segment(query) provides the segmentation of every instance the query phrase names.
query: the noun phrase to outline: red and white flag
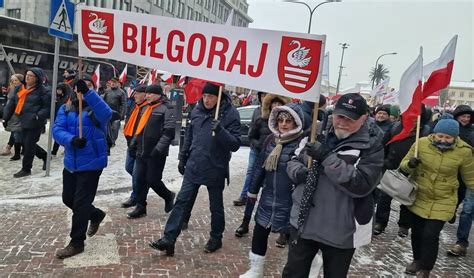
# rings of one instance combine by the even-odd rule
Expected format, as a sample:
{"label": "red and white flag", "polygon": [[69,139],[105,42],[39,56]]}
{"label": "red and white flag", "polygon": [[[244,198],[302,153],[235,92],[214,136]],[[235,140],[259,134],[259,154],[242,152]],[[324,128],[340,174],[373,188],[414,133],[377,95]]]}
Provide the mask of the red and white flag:
{"label": "red and white flag", "polygon": [[422,88],[423,50],[420,46],[420,52],[417,58],[403,74],[400,80],[399,99],[399,103],[402,119],[403,128],[401,132],[393,137],[387,144],[404,139],[409,136],[414,126],[418,116],[421,114]]}
{"label": "red and white flag", "polygon": [[94,83],[94,85],[97,91],[99,89],[100,85],[100,63],[95,70],[92,76],[92,79]]}
{"label": "red and white flag", "polygon": [[451,78],[454,62],[457,40],[458,35],[455,35],[446,46],[443,50],[439,58],[428,64],[423,67],[423,75],[424,79],[423,92],[423,99],[445,88],[449,85]]}
{"label": "red and white flag", "polygon": [[375,97],[380,96],[386,93],[388,89],[388,85],[390,80],[390,78],[387,78],[380,83],[371,91],[370,95],[371,97]]}
{"label": "red and white flag", "polygon": [[122,85],[123,86],[125,84],[127,76],[127,69],[128,65],[126,63],[125,67],[119,77],[119,81]]}
{"label": "red and white flag", "polygon": [[177,87],[183,87],[186,80],[186,76],[185,75],[181,75],[178,81],[177,82]]}
{"label": "red and white flag", "polygon": [[151,72],[147,72],[147,74],[142,78],[144,79],[141,79],[139,83],[140,85],[144,85],[147,80],[149,79],[150,73]]}
{"label": "red and white flag", "polygon": [[422,103],[428,106],[433,107],[438,106],[439,102],[440,91],[438,91],[427,97],[428,98],[423,99]]}
{"label": "red and white flag", "polygon": [[173,74],[172,74],[169,72],[163,72],[161,76],[161,80],[166,83],[171,84],[173,83]]}
{"label": "red and white flag", "polygon": [[158,74],[158,70],[154,69],[152,70],[151,70],[148,81],[147,85],[149,86],[156,83],[157,78]]}

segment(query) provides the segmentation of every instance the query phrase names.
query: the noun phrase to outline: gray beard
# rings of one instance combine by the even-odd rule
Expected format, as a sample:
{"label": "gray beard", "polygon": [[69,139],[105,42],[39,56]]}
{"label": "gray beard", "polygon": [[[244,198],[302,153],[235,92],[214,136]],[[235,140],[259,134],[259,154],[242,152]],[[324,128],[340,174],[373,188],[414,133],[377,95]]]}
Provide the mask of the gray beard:
{"label": "gray beard", "polygon": [[336,136],[339,140],[345,139],[351,135],[351,133],[337,129],[334,129],[334,132]]}

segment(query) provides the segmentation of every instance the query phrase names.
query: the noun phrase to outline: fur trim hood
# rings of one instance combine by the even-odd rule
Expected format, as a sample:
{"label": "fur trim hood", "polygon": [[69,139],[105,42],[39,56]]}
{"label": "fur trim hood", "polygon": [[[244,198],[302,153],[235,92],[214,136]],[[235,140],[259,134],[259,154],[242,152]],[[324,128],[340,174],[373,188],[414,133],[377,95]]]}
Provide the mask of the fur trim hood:
{"label": "fur trim hood", "polygon": [[[278,106],[272,110],[269,117],[268,124],[270,131],[277,137],[284,135],[285,136],[296,134],[303,130],[304,120],[303,112],[299,106],[293,103],[290,103],[283,106]],[[284,134],[280,134],[277,127],[277,116],[281,111],[285,111],[291,114],[296,124],[296,128]]]}
{"label": "fur trim hood", "polygon": [[291,98],[273,94],[269,93],[267,94],[266,94],[262,101],[261,108],[261,115],[262,119],[268,119],[270,114],[272,100],[278,99],[285,105],[291,102]]}

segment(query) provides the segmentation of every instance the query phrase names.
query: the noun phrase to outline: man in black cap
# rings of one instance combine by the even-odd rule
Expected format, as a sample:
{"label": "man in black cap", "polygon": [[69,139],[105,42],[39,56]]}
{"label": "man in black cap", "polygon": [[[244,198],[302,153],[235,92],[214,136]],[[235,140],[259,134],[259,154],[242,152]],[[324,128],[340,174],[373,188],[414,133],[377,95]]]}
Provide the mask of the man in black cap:
{"label": "man in black cap", "polygon": [[172,210],[175,193],[168,189],[162,180],[162,175],[169,151],[169,146],[174,138],[176,123],[176,118],[174,114],[174,108],[164,95],[160,85],[149,85],[145,91],[146,94],[145,98],[148,104],[136,126],[131,140],[129,146],[129,152],[133,152],[132,156],[136,157],[133,173],[135,178],[137,193],[136,201],[137,205],[133,211],[128,214],[128,218],[132,219],[145,216],[147,212],[146,208],[147,202],[146,202],[148,191],[150,187],[161,197],[165,200],[165,207],[164,209],[167,213]]}
{"label": "man in black cap", "polygon": [[121,85],[119,79],[114,76],[111,80],[111,88],[105,90],[103,97],[105,101],[113,111],[113,116],[109,125],[108,132],[108,141],[109,148],[115,146],[115,142],[118,136],[118,133],[120,129],[120,122],[124,117],[126,112],[127,104],[127,95],[125,91],[120,87]]}
{"label": "man in black cap", "polygon": [[380,105],[375,108],[375,119],[377,126],[381,128],[384,133],[388,132],[392,127],[393,123],[390,119],[390,105],[388,104],[383,104],[385,105]]}
{"label": "man in black cap", "polygon": [[[382,132],[378,129],[370,129],[367,120],[368,107],[365,99],[358,94],[350,93],[342,96],[336,104],[333,114],[333,126],[323,142],[309,143],[301,150],[295,152],[300,154],[288,163],[287,172],[296,186],[293,193],[293,203],[290,219],[291,229],[288,259],[281,277],[308,277],[312,261],[319,250],[322,250],[325,277],[346,277],[355,248],[368,244],[371,240],[374,203],[373,192],[381,176],[384,154],[381,142]],[[313,166],[308,170],[307,163],[310,156],[313,160]]]}
{"label": "man in black cap", "polygon": [[210,238],[204,248],[207,253],[213,252],[222,247],[222,236],[225,226],[225,221],[223,201],[223,192],[225,185],[225,179],[229,179],[229,163],[231,156],[231,152],[236,152],[240,146],[240,118],[237,110],[232,105],[230,96],[223,93],[217,120],[215,119],[216,107],[218,100],[219,87],[211,83],[207,83],[204,88],[202,97],[191,113],[190,124],[187,129],[185,141],[180,152],[178,169],[180,173],[184,175],[181,189],[177,197],[175,205],[166,223],[163,237],[155,242],[151,242],[150,246],[161,251],[166,251],[166,255],[173,257],[175,242],[181,231],[183,222],[189,215],[201,185],[207,185],[211,215],[211,227]]}

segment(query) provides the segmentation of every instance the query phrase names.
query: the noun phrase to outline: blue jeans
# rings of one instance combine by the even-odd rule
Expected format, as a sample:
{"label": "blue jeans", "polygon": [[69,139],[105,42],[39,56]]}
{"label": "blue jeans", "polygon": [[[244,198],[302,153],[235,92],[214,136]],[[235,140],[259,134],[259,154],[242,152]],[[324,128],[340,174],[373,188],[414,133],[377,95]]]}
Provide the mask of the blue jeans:
{"label": "blue jeans", "polygon": [[240,193],[241,198],[247,198],[247,193],[251,184],[254,170],[254,165],[256,160],[258,156],[258,151],[254,148],[250,148],[250,151],[248,161],[248,165],[245,182],[244,183],[241,194]]}
{"label": "blue jeans", "polygon": [[[189,215],[192,209],[200,187],[201,185],[193,183],[184,176],[182,186],[176,198],[175,204],[167,221],[164,232],[164,237],[174,242],[181,232],[182,225],[187,215]],[[225,186],[225,182],[223,179],[219,184],[207,185],[207,191],[208,189],[211,218],[211,228],[210,237],[217,239],[222,239],[222,234],[225,228],[225,219],[223,201],[223,191]]]}
{"label": "blue jeans", "polygon": [[458,228],[457,233],[457,239],[458,239],[457,243],[463,246],[468,247],[469,243],[468,241],[473,219],[474,209],[474,190],[467,188],[466,195],[464,200],[463,209],[460,215]]}
{"label": "blue jeans", "polygon": [[137,196],[136,179],[136,175],[134,175],[134,171],[135,167],[134,168],[135,162],[135,158],[134,158],[129,154],[129,150],[127,150],[126,155],[125,165],[125,169],[132,177],[132,191],[130,197],[130,198],[135,200]]}

